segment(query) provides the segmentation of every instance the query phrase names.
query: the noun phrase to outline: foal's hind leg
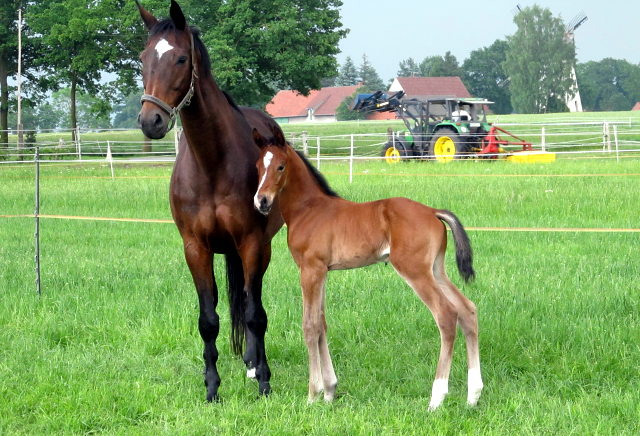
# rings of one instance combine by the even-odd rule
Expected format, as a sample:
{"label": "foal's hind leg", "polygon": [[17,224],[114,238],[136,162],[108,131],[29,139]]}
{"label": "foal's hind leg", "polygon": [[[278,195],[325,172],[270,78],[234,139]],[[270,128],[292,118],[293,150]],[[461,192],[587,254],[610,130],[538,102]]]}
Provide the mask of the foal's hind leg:
{"label": "foal's hind leg", "polygon": [[207,401],[218,400],[218,390],[220,383],[220,379],[217,369],[218,351],[216,345],[216,341],[219,331],[219,318],[216,310],[218,299],[218,293],[213,273],[213,255],[210,251],[203,248],[196,240],[184,240],[186,260],[192,275],[198,295],[200,311],[198,328],[204,344],[204,351],[203,355],[205,363],[204,379],[207,390]]}
{"label": "foal's hind leg", "polygon": [[434,410],[441,404],[448,392],[448,382],[456,333],[457,311],[453,304],[444,295],[434,278],[431,269],[431,262],[423,260],[425,256],[424,251],[399,253],[392,247],[390,257],[390,261],[399,274],[417,294],[430,310],[440,331],[441,341],[441,346],[436,375],[432,388],[432,392],[429,409]]}
{"label": "foal's hind leg", "polygon": [[477,311],[476,306],[465,296],[460,291],[451,281],[446,274],[444,266],[444,251],[437,256],[433,269],[436,280],[448,299],[453,303],[458,312],[458,322],[464,334],[466,343],[468,363],[468,396],[467,401],[469,405],[476,405],[483,389],[483,385],[480,368]]}
{"label": "foal's hind leg", "polygon": [[327,340],[327,326],[324,312],[325,308],[325,286],[327,270],[324,265],[311,266],[303,265],[301,269],[301,283],[303,295],[303,330],[309,357],[309,388],[308,403],[314,402],[323,389],[325,393],[325,401],[332,401],[334,397],[337,381],[329,352]]}

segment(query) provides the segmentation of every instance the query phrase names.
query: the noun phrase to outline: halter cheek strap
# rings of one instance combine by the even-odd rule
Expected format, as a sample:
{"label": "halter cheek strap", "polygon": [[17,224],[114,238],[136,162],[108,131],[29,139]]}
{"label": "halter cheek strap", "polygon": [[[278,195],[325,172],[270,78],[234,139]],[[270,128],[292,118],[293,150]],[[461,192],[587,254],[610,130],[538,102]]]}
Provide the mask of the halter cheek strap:
{"label": "halter cheek strap", "polygon": [[174,127],[178,113],[185,107],[190,105],[191,99],[195,93],[194,88],[195,79],[197,79],[197,66],[195,62],[195,49],[194,44],[193,35],[190,31],[191,55],[192,73],[191,78],[191,82],[187,93],[177,107],[172,108],[163,101],[153,95],[147,94],[142,95],[141,99],[141,103],[148,102],[155,104],[168,114],[170,118],[170,122],[167,127],[165,134],[171,130]]}

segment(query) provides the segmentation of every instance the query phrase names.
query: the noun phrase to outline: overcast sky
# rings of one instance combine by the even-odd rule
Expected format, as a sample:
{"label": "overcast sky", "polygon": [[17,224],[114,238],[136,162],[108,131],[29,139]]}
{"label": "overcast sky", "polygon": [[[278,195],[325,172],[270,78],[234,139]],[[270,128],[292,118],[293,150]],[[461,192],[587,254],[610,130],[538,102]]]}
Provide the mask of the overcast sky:
{"label": "overcast sky", "polygon": [[517,29],[513,23],[513,11],[519,3],[522,8],[536,3],[544,8],[549,8],[554,16],[561,16],[566,24],[583,10],[589,19],[575,31],[575,38],[578,62],[598,61],[608,57],[626,60],[636,64],[640,63],[640,0],[553,0],[543,0],[528,3],[516,0],[464,1],[439,2],[424,0],[344,0],[340,12],[342,25],[351,31],[340,43],[341,53],[337,56],[341,66],[347,56],[351,57],[355,65],[360,67],[364,52],[384,83],[396,76],[400,61],[411,58],[420,63],[425,57],[445,54],[448,50],[462,63],[473,50],[489,46],[496,40],[515,33]]}

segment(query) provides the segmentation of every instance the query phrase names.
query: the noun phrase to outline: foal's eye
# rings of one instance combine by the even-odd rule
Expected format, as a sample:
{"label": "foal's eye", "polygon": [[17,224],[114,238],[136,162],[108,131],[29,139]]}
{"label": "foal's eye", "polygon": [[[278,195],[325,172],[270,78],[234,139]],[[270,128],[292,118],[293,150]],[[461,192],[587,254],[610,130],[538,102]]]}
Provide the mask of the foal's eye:
{"label": "foal's eye", "polygon": [[182,65],[186,63],[188,58],[186,57],[188,56],[182,56],[178,59],[177,64],[178,65]]}

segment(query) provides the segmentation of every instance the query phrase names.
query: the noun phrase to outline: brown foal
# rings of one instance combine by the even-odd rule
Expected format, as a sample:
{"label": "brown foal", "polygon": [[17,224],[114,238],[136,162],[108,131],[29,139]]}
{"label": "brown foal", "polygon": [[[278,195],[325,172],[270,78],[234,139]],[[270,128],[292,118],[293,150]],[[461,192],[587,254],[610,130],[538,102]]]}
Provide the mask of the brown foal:
{"label": "brown foal", "polygon": [[434,209],[405,198],[393,198],[363,203],[355,203],[341,198],[330,189],[321,174],[287,144],[280,130],[274,128],[272,140],[267,140],[254,128],[254,140],[263,150],[257,165],[260,183],[254,198],[254,205],[263,214],[268,215],[275,199],[279,199],[280,210],[287,225],[289,250],[299,268],[303,297],[303,330],[309,356],[310,373],[308,401],[312,403],[323,390],[325,402],[334,399],[337,381],[328,347],[325,313],[325,287],[327,271],[357,268],[380,262],[390,262],[396,271],[412,288],[433,314],[441,335],[441,349],[429,407],[433,410],[441,404],[448,392],[448,382],[457,323],[465,335],[468,359],[468,404],[476,405],[483,387],[480,369],[476,307],[450,280],[445,271],[445,254],[447,242],[446,222],[451,228],[455,244],[458,270],[466,282],[474,278],[471,246],[463,226],[452,212]]}

